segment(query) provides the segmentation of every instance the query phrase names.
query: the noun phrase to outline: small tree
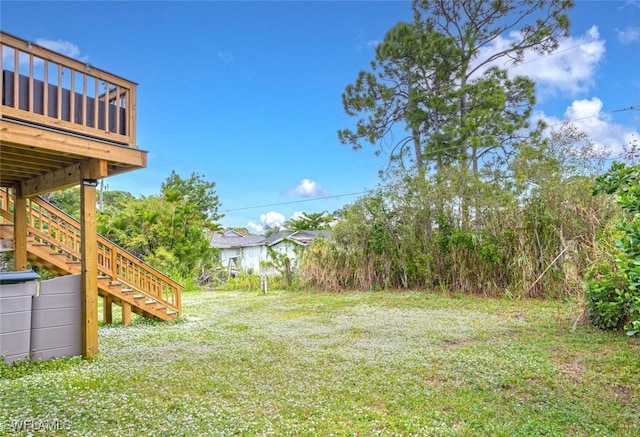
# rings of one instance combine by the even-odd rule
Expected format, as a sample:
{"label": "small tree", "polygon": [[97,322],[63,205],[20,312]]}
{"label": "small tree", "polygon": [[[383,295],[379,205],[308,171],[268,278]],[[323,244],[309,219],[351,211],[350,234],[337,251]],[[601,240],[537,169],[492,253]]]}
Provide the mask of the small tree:
{"label": "small tree", "polygon": [[290,231],[307,230],[325,230],[330,229],[331,225],[335,220],[335,218],[327,212],[325,211],[318,213],[307,213],[305,212],[296,218],[292,218],[285,223],[285,228]]}
{"label": "small tree", "polygon": [[134,254],[169,274],[178,276],[180,280],[191,280],[210,268],[215,261],[217,250],[209,245],[209,235],[218,229],[217,220],[221,217],[218,213],[219,201],[214,189],[215,184],[205,180],[203,176],[194,173],[188,178],[183,178],[174,171],[162,184],[160,195],[144,196],[137,198],[123,192],[105,192],[105,210],[98,215],[98,231]]}

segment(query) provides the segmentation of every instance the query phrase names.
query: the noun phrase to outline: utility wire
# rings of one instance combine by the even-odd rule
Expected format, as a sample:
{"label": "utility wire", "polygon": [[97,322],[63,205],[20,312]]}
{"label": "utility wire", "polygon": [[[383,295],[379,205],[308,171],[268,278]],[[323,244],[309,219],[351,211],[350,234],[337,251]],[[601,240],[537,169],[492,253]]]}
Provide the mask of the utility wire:
{"label": "utility wire", "polygon": [[327,196],[319,197],[308,199],[275,203],[247,207],[243,207],[224,210],[218,211],[221,213],[225,213],[246,210],[286,205],[293,204],[322,200],[344,197],[348,196],[361,195],[366,193],[366,191],[362,191],[360,192],[349,193]]}
{"label": "utility wire", "polygon": [[[220,211],[221,213],[225,213],[246,210],[285,205],[308,202],[350,196],[366,194],[366,190],[361,192],[349,193],[314,198],[308,199],[284,202],[253,206],[229,209]],[[602,114],[621,112],[632,110],[640,110],[640,104],[635,104],[628,107],[602,112],[588,116],[582,117],[578,119],[560,121],[548,127],[551,127],[563,124],[568,122],[570,123],[596,117]],[[447,151],[457,149],[460,147],[456,145],[440,149],[440,151]]]}

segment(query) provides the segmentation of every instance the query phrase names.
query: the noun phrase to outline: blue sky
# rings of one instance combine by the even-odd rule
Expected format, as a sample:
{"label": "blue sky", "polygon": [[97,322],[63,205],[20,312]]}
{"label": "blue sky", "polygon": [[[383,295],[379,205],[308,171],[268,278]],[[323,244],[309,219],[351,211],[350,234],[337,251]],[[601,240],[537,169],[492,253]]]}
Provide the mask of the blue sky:
{"label": "blue sky", "polygon": [[[107,179],[108,189],[122,189],[137,195],[158,194],[161,182],[174,170],[187,178],[193,171],[216,183],[225,226],[249,227],[254,230],[286,220],[297,212],[334,211],[378,183],[378,171],[386,167],[388,156],[375,156],[373,146],[356,152],[338,142],[336,131],[355,123],[342,110],[341,93],[374,58],[375,45],[396,22],[412,20],[411,3],[402,1],[246,2],[157,2],[145,1],[113,2],[3,1],[0,5],[0,29],[18,37],[40,43],[138,83],[138,144],[149,153],[148,168]],[[570,118],[599,145],[620,154],[622,145],[639,138],[640,123],[640,1],[578,1],[570,14],[572,25],[570,38],[562,42],[557,54],[540,59],[530,56],[525,64],[510,71],[531,76],[538,82],[538,103],[535,116],[554,124]],[[496,44],[508,41],[508,34]]]}

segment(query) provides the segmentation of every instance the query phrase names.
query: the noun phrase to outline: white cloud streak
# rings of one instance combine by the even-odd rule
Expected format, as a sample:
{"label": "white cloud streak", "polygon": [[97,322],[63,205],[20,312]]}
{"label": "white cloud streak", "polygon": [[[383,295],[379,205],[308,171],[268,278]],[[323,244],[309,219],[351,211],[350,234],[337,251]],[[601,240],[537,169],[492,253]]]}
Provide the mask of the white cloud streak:
{"label": "white cloud streak", "polygon": [[260,219],[262,224],[271,228],[278,228],[282,227],[285,221],[285,217],[283,214],[273,211],[268,212],[260,215]]}
{"label": "white cloud streak", "polygon": [[[560,95],[573,98],[572,102],[565,110],[563,119],[539,112],[532,117],[534,122],[539,119],[544,120],[550,126],[558,125],[564,121],[570,121],[589,136],[599,150],[609,150],[614,156],[622,151],[623,145],[627,145],[639,135],[635,128],[612,122],[612,116],[603,111],[603,101],[597,97],[578,99],[592,89],[596,82],[598,69],[606,54],[606,45],[595,25],[580,35],[559,40],[559,46],[552,54],[540,55],[532,51],[525,52],[524,63],[515,66],[504,64],[504,60],[494,64],[501,68],[507,68],[510,75],[526,75],[536,82],[538,95],[543,99]],[[511,35],[497,38],[492,45],[485,48],[479,56],[480,60],[498,51],[503,50],[517,37],[516,33]],[[625,43],[632,43],[640,41],[640,26],[630,26],[618,32],[618,38]]]}
{"label": "white cloud streak", "polygon": [[40,38],[35,41],[35,43],[43,47],[47,48],[56,52],[78,60],[84,62],[86,62],[88,58],[85,56],[81,56],[79,47],[75,44],[71,42],[63,40],[51,40]]}
{"label": "white cloud streak", "polygon": [[603,107],[603,103],[597,96],[589,99],[574,100],[564,113],[564,120],[562,120],[539,113],[534,116],[535,119],[541,119],[551,126],[557,125],[565,121],[569,121],[576,125],[577,128],[586,133],[594,143],[597,149],[604,151],[609,150],[614,156],[618,156],[623,150],[623,146],[631,144],[632,140],[640,135],[635,128],[612,122],[610,115],[602,111]]}
{"label": "white cloud streak", "polygon": [[640,26],[629,26],[621,30],[616,29],[616,31],[619,41],[623,44],[640,43]]}
{"label": "white cloud streak", "polygon": [[314,181],[304,178],[297,187],[288,191],[289,195],[296,195],[308,198],[328,195],[328,192],[322,189],[321,185]]}
{"label": "white cloud streak", "polygon": [[264,226],[260,224],[258,224],[252,221],[249,221],[246,226],[249,231],[255,234],[259,234],[263,232],[264,230]]}
{"label": "white cloud streak", "polygon": [[[595,84],[595,75],[599,64],[604,58],[606,50],[605,41],[601,38],[597,27],[593,26],[581,36],[571,37],[560,40],[558,49],[551,54],[540,55],[532,51],[525,52],[524,63],[514,66],[504,64],[504,59],[498,61],[493,64],[501,68],[508,68],[510,73],[514,75],[526,75],[535,81],[543,95],[554,95],[560,93],[567,93],[573,96],[587,91]],[[484,48],[478,58],[483,59],[498,51],[506,49],[513,40],[518,36],[515,32],[507,37],[499,37],[490,45]]]}

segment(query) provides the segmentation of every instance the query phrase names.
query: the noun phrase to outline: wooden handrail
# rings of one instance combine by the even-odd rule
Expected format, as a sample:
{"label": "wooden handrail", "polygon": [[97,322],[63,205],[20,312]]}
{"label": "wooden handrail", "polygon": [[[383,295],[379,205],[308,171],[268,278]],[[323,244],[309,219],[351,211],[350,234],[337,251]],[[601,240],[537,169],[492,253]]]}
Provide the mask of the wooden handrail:
{"label": "wooden handrail", "polygon": [[[177,312],[181,312],[181,300],[180,296],[183,286],[147,264],[98,233],[98,269],[100,274],[108,276],[139,293],[159,302]],[[52,250],[66,254],[70,261],[79,261],[81,240],[80,222],[53,205],[40,198],[27,198],[27,228],[36,238],[51,245]],[[1,209],[7,212],[2,215],[6,218],[11,211],[11,196],[6,189],[0,189]]]}
{"label": "wooden handrail", "polygon": [[0,116],[7,117],[118,143],[131,147],[136,147],[136,84],[112,74],[40,46],[0,31]]}

